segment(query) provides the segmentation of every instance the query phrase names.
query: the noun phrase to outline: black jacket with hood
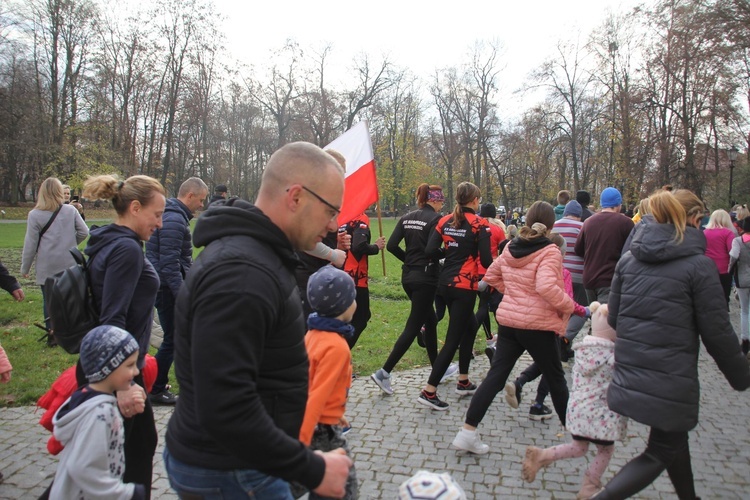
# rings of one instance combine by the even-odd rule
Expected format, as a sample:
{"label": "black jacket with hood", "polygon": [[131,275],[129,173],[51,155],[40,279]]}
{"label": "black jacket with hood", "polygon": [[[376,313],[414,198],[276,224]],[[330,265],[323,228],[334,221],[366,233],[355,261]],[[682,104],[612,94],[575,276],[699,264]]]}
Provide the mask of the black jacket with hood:
{"label": "black jacket with hood", "polygon": [[301,302],[294,275],[298,260],[286,235],[257,208],[246,201],[233,199],[212,204],[197,221],[194,233],[194,245],[206,247],[196,260],[178,295],[175,312],[175,367],[180,386],[180,397],[166,433],[166,444],[171,454],[178,460],[194,466],[220,470],[251,469],[288,480],[295,480],[310,488],[318,487],[325,472],[324,460],[305,447],[298,439],[306,404],[308,388],[308,360],[304,343],[305,327]]}
{"label": "black jacket with hood", "polygon": [[688,431],[697,425],[699,409],[698,359],[701,341],[733,388],[744,391],[750,384],[750,371],[730,322],[718,275],[712,261],[704,255],[706,244],[705,238],[700,230],[688,226],[681,244],[675,241],[675,228],[672,224],[651,223],[637,225],[629,252],[622,257],[616,268],[609,300],[609,323],[616,331],[614,375],[608,391],[608,403],[611,410],[649,426],[671,432]]}
{"label": "black jacket with hood", "polygon": [[158,274],[143,252],[143,245],[137,234],[130,228],[115,224],[111,224],[91,230],[84,253],[89,257],[89,276],[95,304],[100,313],[99,317],[101,324],[113,325],[128,331],[139,343],[138,367],[142,368],[150,342],[154,304],[160,284]]}

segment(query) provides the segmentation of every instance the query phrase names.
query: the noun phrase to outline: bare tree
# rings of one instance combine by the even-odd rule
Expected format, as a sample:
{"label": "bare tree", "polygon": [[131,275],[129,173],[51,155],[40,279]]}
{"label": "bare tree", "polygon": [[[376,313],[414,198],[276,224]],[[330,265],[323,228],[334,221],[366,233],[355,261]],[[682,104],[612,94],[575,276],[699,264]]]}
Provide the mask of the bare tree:
{"label": "bare tree", "polygon": [[562,163],[558,173],[559,189],[570,188],[568,176],[572,174],[573,186],[577,187],[581,185],[581,166],[585,161],[584,157],[587,152],[583,145],[588,130],[593,124],[593,119],[597,117],[597,113],[586,109],[585,102],[589,105],[595,102],[594,77],[584,63],[589,54],[586,46],[581,46],[580,39],[574,43],[558,42],[556,57],[547,61],[534,73],[534,79],[549,91],[550,102],[555,105],[552,111],[557,118],[557,125],[567,139],[567,150],[570,154],[571,168],[569,173],[566,163]]}
{"label": "bare tree", "polygon": [[363,55],[357,60],[355,70],[358,80],[357,88],[347,91],[348,101],[348,107],[346,125],[346,131],[353,125],[354,121],[360,112],[372,105],[377,96],[392,86],[394,82],[390,74],[391,64],[387,58],[383,60],[379,67],[376,69],[371,68],[371,63],[368,55]]}

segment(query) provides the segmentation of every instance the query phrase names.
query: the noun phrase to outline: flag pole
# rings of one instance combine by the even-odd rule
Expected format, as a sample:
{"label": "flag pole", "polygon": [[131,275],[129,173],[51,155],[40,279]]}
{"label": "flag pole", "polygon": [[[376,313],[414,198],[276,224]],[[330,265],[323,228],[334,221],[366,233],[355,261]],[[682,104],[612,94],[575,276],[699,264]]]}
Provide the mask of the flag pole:
{"label": "flag pole", "polygon": [[[382,238],[383,234],[382,217],[380,204],[378,199],[376,207],[378,222],[379,230],[379,234]],[[383,276],[386,277],[385,251],[385,247],[381,252],[382,265],[383,271]]]}

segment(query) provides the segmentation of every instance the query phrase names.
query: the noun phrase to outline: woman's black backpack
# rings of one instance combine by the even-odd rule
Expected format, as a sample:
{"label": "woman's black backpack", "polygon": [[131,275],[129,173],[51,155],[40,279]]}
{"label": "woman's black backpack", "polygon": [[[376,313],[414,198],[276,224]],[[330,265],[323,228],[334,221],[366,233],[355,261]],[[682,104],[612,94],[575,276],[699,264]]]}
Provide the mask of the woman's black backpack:
{"label": "woman's black backpack", "polygon": [[75,354],[79,352],[82,339],[90,330],[99,325],[99,313],[95,306],[90,284],[87,259],[75,246],[69,250],[75,259],[76,264],[49,278],[45,282],[45,292],[52,333],[58,344],[68,353]]}

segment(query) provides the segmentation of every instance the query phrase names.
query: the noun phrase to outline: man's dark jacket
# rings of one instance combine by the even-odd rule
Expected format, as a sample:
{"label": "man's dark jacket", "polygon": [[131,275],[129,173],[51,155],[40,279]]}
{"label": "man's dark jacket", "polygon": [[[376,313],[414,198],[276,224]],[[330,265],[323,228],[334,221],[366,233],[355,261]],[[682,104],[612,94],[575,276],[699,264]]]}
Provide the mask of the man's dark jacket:
{"label": "man's dark jacket", "polygon": [[653,223],[637,225],[630,249],[617,265],[609,298],[609,323],[616,331],[614,375],[608,391],[609,409],[647,425],[669,432],[688,431],[697,425],[699,409],[698,359],[701,341],[733,388],[742,391],[750,385],[750,371],[730,322],[716,267],[705,254],[706,242],[701,230],[688,227],[682,244],[676,244],[674,225]]}
{"label": "man's dark jacket", "polygon": [[256,207],[245,201],[233,199],[213,204],[199,219],[194,230],[194,244],[205,248],[192,267],[177,298],[175,314],[175,367],[180,386],[180,398],[167,430],[166,443],[171,454],[178,460],[194,466],[220,470],[251,469],[288,480],[295,480],[310,488],[316,488],[322,480],[325,468],[323,459],[306,448],[298,439],[307,399],[308,385],[308,360],[304,343],[305,327],[300,298],[293,272],[298,261],[289,241],[281,230]]}
{"label": "man's dark jacket", "polygon": [[0,287],[6,291],[11,294],[16,290],[21,288],[21,286],[15,277],[10,274],[5,266],[0,262]]}
{"label": "man's dark jacket", "polygon": [[166,203],[163,219],[162,228],[155,231],[146,243],[146,256],[159,274],[162,286],[168,286],[175,298],[186,275],[192,264],[192,245],[189,224],[193,216],[187,206],[176,198],[169,198]]}

